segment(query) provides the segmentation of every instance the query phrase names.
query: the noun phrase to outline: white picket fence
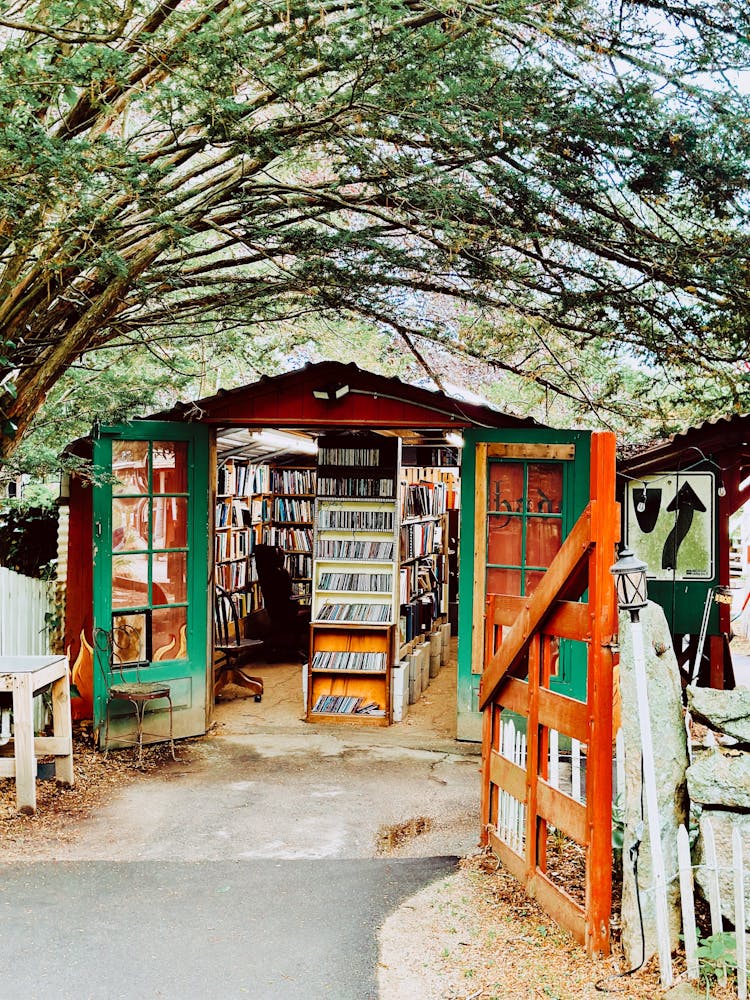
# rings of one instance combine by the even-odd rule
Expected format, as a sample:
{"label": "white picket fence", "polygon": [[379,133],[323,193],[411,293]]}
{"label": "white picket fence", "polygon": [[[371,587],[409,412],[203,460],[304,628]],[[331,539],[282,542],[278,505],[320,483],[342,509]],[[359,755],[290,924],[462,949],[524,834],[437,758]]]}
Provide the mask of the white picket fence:
{"label": "white picket fence", "polygon": [[0,655],[44,655],[50,652],[48,623],[47,616],[53,609],[53,589],[51,584],[24,576],[4,567],[0,567]]}
{"label": "white picket fence", "polygon": [[[678,859],[683,931],[688,979],[698,979],[700,966],[694,904],[695,889],[688,831],[682,825],[678,831]],[[732,835],[732,861],[731,872],[733,887],[733,906],[735,933],[736,989],[738,1000],[747,1000],[747,939],[744,930],[746,921],[742,840],[739,827],[735,825]],[[723,932],[720,878],[722,869],[718,866],[713,827],[709,821],[704,819],[701,825],[704,850],[704,865],[708,875],[709,887],[709,904],[712,936]],[[726,986],[727,971],[725,965],[718,970],[719,982]]]}
{"label": "white picket fence", "polygon": [[[560,734],[555,730],[549,729],[548,781],[550,785],[582,804],[585,800],[586,762],[586,748],[577,740],[571,738],[569,751],[560,752]],[[499,790],[497,831],[498,837],[518,853],[523,853],[525,841],[526,805],[507,792]],[[499,754],[522,768],[526,767],[527,745],[525,732],[517,729],[513,718],[501,719]],[[624,790],[625,781],[623,739],[621,729],[616,736],[613,784],[613,803],[617,803]]]}

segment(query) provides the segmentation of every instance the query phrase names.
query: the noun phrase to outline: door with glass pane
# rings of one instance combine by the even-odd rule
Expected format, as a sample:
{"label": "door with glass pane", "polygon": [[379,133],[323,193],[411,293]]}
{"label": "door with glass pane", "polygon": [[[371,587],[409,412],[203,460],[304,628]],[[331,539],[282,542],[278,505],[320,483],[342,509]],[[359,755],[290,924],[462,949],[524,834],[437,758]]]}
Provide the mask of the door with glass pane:
{"label": "door with glass pane", "polygon": [[[94,626],[116,636],[111,664],[99,649],[94,670],[94,725],[101,733],[106,707],[105,671],[109,681],[169,681],[174,708],[174,736],[196,735],[206,731],[209,710],[207,606],[208,552],[208,448],[206,427],[144,421],[136,426],[104,427],[95,443],[94,458],[98,479],[94,497]],[[117,737],[132,727],[133,712],[116,702],[111,709],[110,734]],[[154,702],[147,731],[167,737],[167,703]]]}
{"label": "door with glass pane", "polygon": [[[462,462],[462,506],[459,569],[458,738],[478,741],[481,735],[481,716],[478,710],[479,684],[484,664],[485,642],[485,603],[488,595],[504,595],[512,608],[514,600],[531,595],[589,499],[590,433],[539,429],[466,431]],[[552,688],[573,697],[582,697],[585,691],[585,649],[565,639],[554,652]]]}

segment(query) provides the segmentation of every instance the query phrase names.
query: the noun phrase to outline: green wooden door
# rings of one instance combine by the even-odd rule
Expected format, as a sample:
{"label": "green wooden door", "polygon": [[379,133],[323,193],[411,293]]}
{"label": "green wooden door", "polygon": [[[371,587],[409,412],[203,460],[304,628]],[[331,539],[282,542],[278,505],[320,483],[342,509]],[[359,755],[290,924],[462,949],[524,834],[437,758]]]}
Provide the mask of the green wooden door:
{"label": "green wooden door", "polygon": [[[479,684],[484,663],[484,613],[486,596],[493,593],[517,598],[531,594],[589,499],[590,433],[541,429],[465,431],[461,478],[461,519],[459,573],[458,682],[457,727],[458,739],[481,740],[481,715],[478,710]],[[551,687],[572,697],[585,698],[586,674],[586,650],[579,644],[564,640],[559,645]]]}
{"label": "green wooden door", "polygon": [[[208,511],[208,432],[205,426],[151,421],[101,428],[93,447],[97,481],[94,492],[94,627],[120,636],[115,653],[117,682],[121,671],[125,681],[169,681],[174,705],[174,734],[181,737],[205,733],[210,713],[208,674],[210,666],[208,624],[208,549],[210,541]],[[106,654],[98,649],[94,666],[94,725],[103,741],[106,704],[105,672],[110,670]],[[117,701],[111,706],[110,736],[124,735],[132,729],[133,713]],[[159,736],[168,734],[166,702],[155,702],[145,729]]]}

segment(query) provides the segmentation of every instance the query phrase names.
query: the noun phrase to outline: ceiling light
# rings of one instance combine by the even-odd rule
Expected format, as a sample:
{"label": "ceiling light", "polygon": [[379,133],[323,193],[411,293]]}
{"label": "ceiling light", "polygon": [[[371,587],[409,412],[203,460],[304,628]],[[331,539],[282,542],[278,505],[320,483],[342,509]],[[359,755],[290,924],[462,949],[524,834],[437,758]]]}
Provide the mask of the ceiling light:
{"label": "ceiling light", "polygon": [[464,440],[463,435],[457,432],[447,432],[445,435],[445,439],[446,443],[454,447],[461,448],[464,446]]}
{"label": "ceiling light", "polygon": [[317,442],[310,438],[274,430],[263,430],[256,432],[252,432],[250,436],[253,441],[260,445],[276,451],[287,451],[313,455],[317,453]]}

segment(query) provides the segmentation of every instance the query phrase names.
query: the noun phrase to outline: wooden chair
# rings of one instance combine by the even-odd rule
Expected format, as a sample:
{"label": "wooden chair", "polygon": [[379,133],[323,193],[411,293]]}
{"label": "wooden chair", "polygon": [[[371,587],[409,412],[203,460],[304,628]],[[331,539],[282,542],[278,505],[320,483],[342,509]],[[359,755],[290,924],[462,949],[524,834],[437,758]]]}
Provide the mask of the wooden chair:
{"label": "wooden chair", "polygon": [[250,690],[254,693],[256,703],[261,701],[264,688],[262,679],[248,674],[243,668],[241,664],[256,654],[264,645],[263,640],[259,639],[242,637],[238,613],[229,593],[217,584],[215,591],[215,652],[223,654],[224,662],[215,667],[214,688],[215,698],[226,684],[233,683]]}

